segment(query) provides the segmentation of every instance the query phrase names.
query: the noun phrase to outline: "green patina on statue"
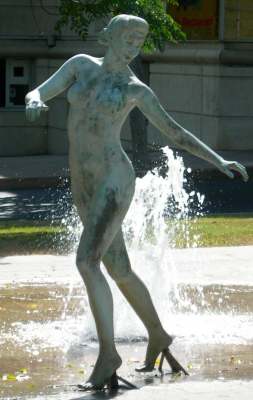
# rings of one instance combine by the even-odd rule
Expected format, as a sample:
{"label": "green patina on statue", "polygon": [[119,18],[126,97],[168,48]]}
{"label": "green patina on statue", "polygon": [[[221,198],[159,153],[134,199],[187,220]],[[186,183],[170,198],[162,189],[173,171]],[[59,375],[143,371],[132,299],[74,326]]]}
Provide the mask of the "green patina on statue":
{"label": "green patina on statue", "polygon": [[79,386],[84,390],[104,388],[107,384],[118,385],[116,372],[122,362],[115,346],[113,320],[113,300],[109,286],[100,269],[100,263],[103,262],[109,273],[146,327],[149,339],[144,365],[138,371],[152,371],[157,357],[162,353],[161,366],[165,356],[173,370],[186,372],[170,353],[169,348],[173,339],[163,328],[146,287],[138,276],[132,271],[123,236],[121,225],[130,205],[135,190],[135,174],[132,164],[121,146],[120,137],[122,125],[133,108],[138,107],[152,124],[173,141],[179,147],[210,162],[232,179],[234,170],[240,173],[246,182],[248,178],[245,168],[237,162],[226,161],[170,117],[161,105],[152,90],[137,78],[129,67],[129,63],[137,56],[145,40],[149,28],[146,20],[129,15],[118,15],[111,20],[100,36],[100,40],[107,48],[104,58],[97,58],[82,54],[77,55],[66,61],[56,73],[26,96],[26,108],[27,118],[31,121],[35,120],[43,109],[47,109],[45,102],[67,89],[67,97],[70,105],[68,118],[69,154],[73,199],[85,228],[82,234],[77,253],[76,264],[86,286],[90,304],[95,319],[99,343],[99,355],[92,373],[87,382]]}

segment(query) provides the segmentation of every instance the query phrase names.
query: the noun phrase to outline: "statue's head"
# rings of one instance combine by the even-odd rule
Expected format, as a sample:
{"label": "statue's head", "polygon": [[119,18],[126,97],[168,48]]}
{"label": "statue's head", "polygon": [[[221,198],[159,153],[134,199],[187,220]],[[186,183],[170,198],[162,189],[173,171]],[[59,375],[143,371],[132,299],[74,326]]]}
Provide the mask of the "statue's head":
{"label": "statue's head", "polygon": [[126,62],[130,62],[133,58],[137,56],[144,42],[149,29],[148,23],[142,18],[131,15],[122,14],[116,16],[110,20],[109,24],[104,28],[99,37],[99,42],[104,45],[111,47],[119,56],[125,58]]}

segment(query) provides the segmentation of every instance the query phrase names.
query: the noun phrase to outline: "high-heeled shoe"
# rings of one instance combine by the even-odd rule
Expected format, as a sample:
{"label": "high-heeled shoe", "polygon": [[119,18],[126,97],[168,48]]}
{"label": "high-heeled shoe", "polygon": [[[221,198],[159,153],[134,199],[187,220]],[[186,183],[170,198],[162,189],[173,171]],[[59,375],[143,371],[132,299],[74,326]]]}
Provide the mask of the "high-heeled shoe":
{"label": "high-heeled shoe", "polygon": [[103,384],[97,385],[95,385],[90,382],[88,382],[82,385],[82,384],[77,385],[79,391],[100,391],[105,390],[114,391],[119,389],[120,385],[119,386],[119,381],[123,383],[129,389],[137,389],[139,388],[125,379],[119,376],[118,376],[115,371],[110,378],[106,380]]}
{"label": "high-heeled shoe", "polygon": [[[186,375],[190,375],[188,373],[183,367],[170,352],[169,348],[168,348],[161,351],[161,358],[160,360],[158,369],[161,374],[163,373],[163,370],[162,370],[164,359],[166,359],[172,371],[172,373],[177,373],[182,372]],[[138,372],[149,372],[153,371],[155,366],[155,361],[154,363],[145,364],[141,367],[134,369]]]}
{"label": "high-heeled shoe", "polygon": [[167,361],[170,366],[172,373],[176,373],[183,372],[184,374],[184,375],[188,376],[189,374],[185,369],[177,360],[172,354],[168,348],[162,351],[158,369],[161,374],[163,373],[162,367],[163,365],[164,359],[165,357]]}

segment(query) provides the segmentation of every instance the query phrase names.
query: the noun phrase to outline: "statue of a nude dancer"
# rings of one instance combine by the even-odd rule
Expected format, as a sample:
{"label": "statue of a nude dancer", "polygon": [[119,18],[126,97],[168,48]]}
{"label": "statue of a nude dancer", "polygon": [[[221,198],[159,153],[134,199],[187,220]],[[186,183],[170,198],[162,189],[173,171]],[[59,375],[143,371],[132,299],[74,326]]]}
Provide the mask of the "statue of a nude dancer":
{"label": "statue of a nude dancer", "polygon": [[133,166],[122,148],[120,140],[121,127],[132,109],[137,106],[159,130],[173,140],[176,145],[203,159],[207,160],[232,179],[234,170],[240,173],[245,182],[248,178],[245,167],[236,162],[226,161],[171,118],[163,108],[152,90],[137,78],[128,65],[139,53],[149,29],[148,24],[145,20],[131,15],[118,15],[112,19],[100,35],[102,43],[108,45],[104,58],[97,58],[83,54],[76,55],[64,63],[60,69],[45,82],[26,95],[27,118],[32,121],[39,117],[41,111],[46,107],[45,102],[67,89],[67,96],[70,106],[68,119],[69,153],[72,192],[75,205],[85,228],[82,234],[77,253],[76,264],[86,287],[92,312],[94,316],[99,342],[99,355],[93,371],[87,382],[81,385],[84,390],[101,389],[115,378],[117,369],[121,366],[122,361],[115,347],[113,320],[113,301],[110,289],[106,280],[100,269],[100,262],[103,262],[109,273],[146,327],[149,340],[144,364],[138,371],[151,371],[159,354],[166,358],[174,370],[181,370],[185,372],[172,356],[168,349],[173,339],[163,328],[146,287],[138,276],[132,271],[123,237],[121,225],[130,205],[135,190],[135,175]]}

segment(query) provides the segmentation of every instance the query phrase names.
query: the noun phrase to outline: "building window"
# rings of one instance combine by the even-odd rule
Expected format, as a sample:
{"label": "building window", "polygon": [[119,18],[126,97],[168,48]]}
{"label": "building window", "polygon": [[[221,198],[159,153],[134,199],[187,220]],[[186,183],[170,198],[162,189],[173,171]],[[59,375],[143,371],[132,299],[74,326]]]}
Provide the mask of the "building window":
{"label": "building window", "polygon": [[168,5],[168,11],[179,24],[181,25],[182,29],[186,34],[188,40],[218,40],[218,22],[219,4],[218,0],[178,0],[178,6]]}
{"label": "building window", "polygon": [[0,107],[6,107],[10,108],[15,107],[23,107],[25,104],[25,94],[29,91],[30,71],[30,63],[28,60],[8,59],[0,59]]}
{"label": "building window", "polygon": [[24,67],[22,66],[14,66],[13,71],[15,72],[13,72],[15,77],[23,77],[24,75]]}

